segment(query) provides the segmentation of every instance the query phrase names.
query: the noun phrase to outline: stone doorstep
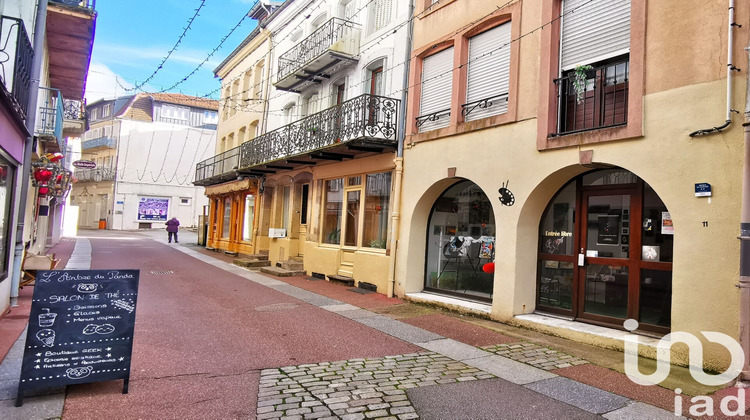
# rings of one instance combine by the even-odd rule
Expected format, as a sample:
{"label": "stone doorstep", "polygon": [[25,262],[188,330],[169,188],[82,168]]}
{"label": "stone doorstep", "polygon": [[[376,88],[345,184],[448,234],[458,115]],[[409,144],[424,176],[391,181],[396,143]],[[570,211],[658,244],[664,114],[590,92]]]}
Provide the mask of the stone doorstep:
{"label": "stone doorstep", "polygon": [[268,252],[263,252],[262,250],[258,252],[260,253],[250,254],[244,254],[243,253],[242,258],[251,259],[264,260],[268,260]]}
{"label": "stone doorstep", "polygon": [[260,269],[261,273],[269,274],[274,276],[281,277],[287,277],[302,276],[306,274],[305,271],[298,271],[286,270],[279,267],[267,266]]}
{"label": "stone doorstep", "polygon": [[286,261],[280,261],[276,263],[276,267],[278,267],[282,268],[286,270],[295,271],[304,271],[304,263],[288,260]]}
{"label": "stone doorstep", "polygon": [[329,282],[338,284],[342,284],[349,287],[354,287],[355,285],[355,281],[353,278],[345,276],[337,275],[327,275]]}
{"label": "stone doorstep", "polygon": [[241,258],[233,260],[233,264],[239,266],[248,268],[267,267],[271,265],[270,261],[266,260],[261,260],[253,258]]}

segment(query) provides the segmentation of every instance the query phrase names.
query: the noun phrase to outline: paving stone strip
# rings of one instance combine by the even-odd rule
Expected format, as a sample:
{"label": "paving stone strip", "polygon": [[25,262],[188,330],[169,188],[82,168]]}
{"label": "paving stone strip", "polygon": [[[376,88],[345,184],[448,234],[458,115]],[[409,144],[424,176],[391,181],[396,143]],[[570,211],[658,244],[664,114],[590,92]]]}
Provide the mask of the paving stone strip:
{"label": "paving stone strip", "polygon": [[256,419],[289,418],[309,419],[336,418],[349,420],[387,418],[405,420],[419,417],[405,394],[407,389],[418,387],[493,378],[493,375],[433,352],[427,352],[374,358],[362,358],[333,362],[326,362],[261,370]]}
{"label": "paving stone strip", "polygon": [[588,361],[579,357],[573,356],[554,350],[530,343],[511,343],[509,344],[501,344],[481,347],[482,349],[507,358],[534,366],[544,370],[550,370],[580,365],[589,363]]}

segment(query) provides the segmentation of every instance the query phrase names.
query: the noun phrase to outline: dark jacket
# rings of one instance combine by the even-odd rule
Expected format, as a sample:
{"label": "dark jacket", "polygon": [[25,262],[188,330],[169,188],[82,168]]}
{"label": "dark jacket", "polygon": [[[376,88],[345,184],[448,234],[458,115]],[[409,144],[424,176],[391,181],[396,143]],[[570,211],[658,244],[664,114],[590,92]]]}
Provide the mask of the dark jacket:
{"label": "dark jacket", "polygon": [[165,223],[167,226],[166,230],[169,232],[174,232],[172,233],[178,232],[178,228],[180,224],[178,220],[176,218],[172,218]]}

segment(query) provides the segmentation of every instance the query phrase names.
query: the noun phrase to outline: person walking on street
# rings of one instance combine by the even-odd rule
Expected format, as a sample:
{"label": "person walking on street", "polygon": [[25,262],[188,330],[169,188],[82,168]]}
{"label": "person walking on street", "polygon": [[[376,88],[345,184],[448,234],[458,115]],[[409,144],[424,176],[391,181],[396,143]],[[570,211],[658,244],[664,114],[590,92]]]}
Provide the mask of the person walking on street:
{"label": "person walking on street", "polygon": [[174,217],[165,223],[168,227],[166,229],[168,233],[168,242],[171,243],[174,236],[175,243],[178,243],[178,233],[180,222]]}

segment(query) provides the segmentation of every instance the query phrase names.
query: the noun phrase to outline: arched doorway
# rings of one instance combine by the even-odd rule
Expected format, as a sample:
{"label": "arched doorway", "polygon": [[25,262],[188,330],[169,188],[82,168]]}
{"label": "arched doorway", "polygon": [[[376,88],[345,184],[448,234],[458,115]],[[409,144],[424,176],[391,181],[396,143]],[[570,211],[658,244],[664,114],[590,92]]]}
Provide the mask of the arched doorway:
{"label": "arched doorway", "polygon": [[443,192],[438,198],[432,208],[428,223],[424,290],[482,301],[492,301],[494,275],[483,270],[484,265],[494,261],[495,235],[495,218],[491,203],[480,187],[470,181],[463,180],[454,184]]}
{"label": "arched doorway", "polygon": [[625,319],[632,318],[639,321],[640,329],[668,333],[671,325],[672,263],[674,231],[670,214],[661,199],[647,183],[625,169],[608,169],[589,172],[575,178],[558,191],[544,212],[540,223],[537,286],[537,310],[565,315],[591,323],[620,327]]}

